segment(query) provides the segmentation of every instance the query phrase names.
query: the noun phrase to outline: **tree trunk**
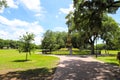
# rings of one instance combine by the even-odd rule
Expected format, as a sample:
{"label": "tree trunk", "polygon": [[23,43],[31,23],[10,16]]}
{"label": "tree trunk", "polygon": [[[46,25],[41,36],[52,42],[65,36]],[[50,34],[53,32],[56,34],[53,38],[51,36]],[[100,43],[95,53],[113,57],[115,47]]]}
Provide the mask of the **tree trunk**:
{"label": "tree trunk", "polygon": [[91,45],[91,53],[92,55],[95,54],[94,49],[94,42],[92,42]]}
{"label": "tree trunk", "polygon": [[26,53],[26,62],[28,59],[28,53]]}
{"label": "tree trunk", "polygon": [[70,47],[69,50],[69,54],[72,55],[72,47]]}

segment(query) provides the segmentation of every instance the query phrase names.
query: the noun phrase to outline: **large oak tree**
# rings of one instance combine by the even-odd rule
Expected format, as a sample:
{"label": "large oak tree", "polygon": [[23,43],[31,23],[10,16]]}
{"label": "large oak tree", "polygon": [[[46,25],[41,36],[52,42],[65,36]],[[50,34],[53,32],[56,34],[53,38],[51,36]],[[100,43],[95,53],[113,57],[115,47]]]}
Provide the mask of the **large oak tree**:
{"label": "large oak tree", "polygon": [[95,41],[100,34],[101,34],[102,30],[102,21],[104,13],[115,13],[116,11],[119,7],[119,5],[120,1],[116,0],[74,0],[74,19],[75,27],[78,31],[84,35],[83,37],[83,41],[84,39],[85,43],[89,43],[91,46],[91,54],[94,54],[94,45]]}

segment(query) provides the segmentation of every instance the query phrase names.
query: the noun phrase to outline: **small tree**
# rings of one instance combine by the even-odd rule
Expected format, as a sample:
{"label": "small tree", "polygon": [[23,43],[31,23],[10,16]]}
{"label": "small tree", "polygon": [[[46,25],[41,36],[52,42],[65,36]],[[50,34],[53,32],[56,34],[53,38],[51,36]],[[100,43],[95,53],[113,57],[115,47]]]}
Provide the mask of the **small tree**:
{"label": "small tree", "polygon": [[28,53],[31,54],[31,52],[34,48],[32,44],[32,41],[34,41],[34,34],[30,33],[26,33],[25,35],[21,36],[20,37],[19,51],[20,52],[26,52],[26,62],[28,59]]}

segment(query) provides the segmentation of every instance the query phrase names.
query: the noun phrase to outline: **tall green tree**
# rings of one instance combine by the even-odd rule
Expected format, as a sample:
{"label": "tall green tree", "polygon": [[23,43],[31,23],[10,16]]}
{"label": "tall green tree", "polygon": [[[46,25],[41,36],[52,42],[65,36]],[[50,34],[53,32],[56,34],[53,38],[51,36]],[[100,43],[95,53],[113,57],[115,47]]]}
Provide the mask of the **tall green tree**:
{"label": "tall green tree", "polygon": [[50,49],[50,51],[55,50],[56,43],[55,45],[56,41],[56,38],[54,32],[53,32],[49,30],[48,29],[44,35],[44,37],[42,41],[42,48],[45,49]]}
{"label": "tall green tree", "polygon": [[103,17],[102,24],[102,28],[100,36],[101,36],[101,40],[102,38],[103,40],[106,44],[106,48],[109,49],[116,49],[116,47],[115,46],[120,33],[120,31],[119,24],[111,17],[107,15],[104,15]]}
{"label": "tall green tree", "polygon": [[74,7],[75,11],[74,12],[74,17],[75,27],[79,32],[83,32],[82,33],[84,37],[83,37],[85,41],[86,42],[90,44],[91,46],[91,54],[94,54],[94,45],[95,41],[99,35],[101,31],[102,27],[102,20],[104,13],[115,13],[116,11],[119,7],[118,2],[119,4],[119,1],[113,0],[74,0]]}
{"label": "tall green tree", "polygon": [[28,32],[22,36],[20,36],[20,40],[19,51],[22,52],[26,52],[26,60],[28,60],[28,53],[31,54],[31,52],[34,48],[32,45],[32,41],[34,41],[34,39],[35,35],[32,33],[28,33]]}
{"label": "tall green tree", "polygon": [[57,49],[64,48],[65,46],[65,41],[67,40],[63,39],[66,37],[66,33],[64,32],[55,32],[56,36],[56,39]]}
{"label": "tall green tree", "polygon": [[74,19],[73,12],[71,12],[65,17],[67,21],[66,22],[67,26],[68,24],[68,31],[67,42],[67,46],[69,50],[69,54],[72,55],[72,45],[71,38],[71,34],[74,29]]}
{"label": "tall green tree", "polygon": [[54,32],[50,30],[47,30],[44,35],[43,38],[41,47],[43,48],[41,49],[50,49],[50,51],[51,51],[58,49],[66,47],[65,46],[66,41],[66,37],[67,33],[65,32]]}

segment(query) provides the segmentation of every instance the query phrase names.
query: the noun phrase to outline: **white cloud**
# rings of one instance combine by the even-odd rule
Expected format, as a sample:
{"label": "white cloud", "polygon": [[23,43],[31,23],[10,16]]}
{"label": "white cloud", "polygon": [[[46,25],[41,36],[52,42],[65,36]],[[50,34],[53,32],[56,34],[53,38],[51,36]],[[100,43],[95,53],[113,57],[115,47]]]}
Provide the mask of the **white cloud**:
{"label": "white cloud", "polygon": [[18,8],[18,4],[13,0],[5,0],[7,1],[7,5],[11,8]]}
{"label": "white cloud", "polygon": [[[36,35],[35,40],[36,40],[35,43],[40,43],[36,41],[40,41],[41,37],[40,36],[44,31],[42,26],[39,25],[38,21],[32,22],[32,23],[24,21],[18,19],[10,20],[2,16],[0,16],[0,25],[4,26],[5,27],[1,27],[0,30],[0,38],[2,34],[3,35],[7,37],[9,39],[15,39],[15,40],[19,38],[19,36],[20,36],[26,33],[27,32],[34,33]],[[2,36],[5,40],[6,38]],[[38,39],[40,40],[37,40]]]}
{"label": "white cloud", "polygon": [[[10,8],[18,8],[18,3],[13,0],[6,0],[7,2],[7,6]],[[3,6],[0,11],[0,13],[3,13],[5,8]]]}
{"label": "white cloud", "polygon": [[36,16],[34,17],[38,17],[43,15],[39,13],[34,15]]}
{"label": "white cloud", "polygon": [[67,14],[71,11],[74,11],[73,4],[71,4],[70,3],[69,8],[60,8],[60,12],[66,14]]}
{"label": "white cloud", "polygon": [[35,41],[36,44],[41,44],[42,38],[43,40],[42,36],[37,35],[35,38],[36,43]]}
{"label": "white cloud", "polygon": [[54,31],[58,31],[62,32],[63,31],[67,32],[68,30],[68,28],[66,27],[56,27],[52,30]]}
{"label": "white cloud", "polygon": [[24,6],[28,8],[29,10],[37,12],[40,12],[42,8],[40,4],[40,0],[20,0],[20,2],[24,4]]}
{"label": "white cloud", "polygon": [[3,6],[0,10],[0,13],[3,13],[4,12],[4,8]]}
{"label": "white cloud", "polygon": [[3,31],[5,30],[0,30],[0,38],[2,38],[6,39],[8,37],[6,37],[8,34],[8,32]]}
{"label": "white cloud", "polygon": [[44,11],[42,5],[41,7],[41,3],[40,0],[20,0],[19,3],[21,4],[29,10],[35,12],[35,15],[34,16],[38,18],[39,17],[43,16],[44,15],[42,14],[46,12]]}
{"label": "white cloud", "polygon": [[8,20],[8,19],[2,16],[0,16],[0,23],[13,27],[16,26],[27,26],[29,24],[27,22],[16,19],[12,20]]}

